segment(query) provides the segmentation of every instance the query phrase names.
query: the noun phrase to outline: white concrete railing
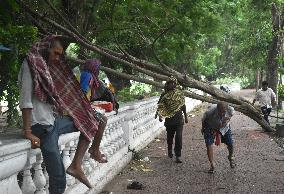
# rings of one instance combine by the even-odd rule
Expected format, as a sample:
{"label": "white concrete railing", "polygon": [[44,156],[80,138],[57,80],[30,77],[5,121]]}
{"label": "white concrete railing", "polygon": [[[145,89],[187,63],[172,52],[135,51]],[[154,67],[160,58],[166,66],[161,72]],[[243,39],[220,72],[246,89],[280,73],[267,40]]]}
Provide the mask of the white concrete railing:
{"label": "white concrete railing", "polygon": [[[90,190],[76,180],[71,176],[67,175],[67,188],[65,192],[67,194],[94,193],[98,193],[102,190],[104,185],[108,183],[115,175],[119,173],[122,169],[132,158],[132,153],[128,151],[128,147],[132,149],[139,150],[149,144],[164,128],[162,123],[154,119],[158,98],[154,97],[149,99],[123,106],[120,110],[117,116],[113,112],[105,114],[108,116],[108,124],[101,143],[101,149],[107,156],[109,162],[105,164],[100,164],[91,159],[88,154],[84,155],[83,168],[91,183],[95,185],[94,189]],[[43,160],[39,149],[33,150],[30,149],[30,142],[22,138],[22,135],[2,135],[0,138],[2,145],[0,145],[0,193],[3,194],[44,194],[48,193],[48,175],[42,164]],[[69,166],[74,156],[79,135],[79,132],[62,135],[59,140],[59,143],[65,167]],[[202,102],[187,98],[186,101],[188,111],[192,110],[196,105]]]}

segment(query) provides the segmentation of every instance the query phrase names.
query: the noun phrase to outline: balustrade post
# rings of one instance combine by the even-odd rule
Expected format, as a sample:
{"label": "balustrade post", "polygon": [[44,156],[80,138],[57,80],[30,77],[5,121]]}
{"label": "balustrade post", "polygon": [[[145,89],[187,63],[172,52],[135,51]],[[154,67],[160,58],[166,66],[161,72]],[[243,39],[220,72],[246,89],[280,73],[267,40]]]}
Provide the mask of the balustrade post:
{"label": "balustrade post", "polygon": [[32,167],[32,164],[36,162],[36,156],[30,156],[28,159],[26,166],[24,169],[23,174],[23,181],[21,189],[23,193],[24,194],[34,194],[35,190],[36,192],[36,187],[32,179],[31,171],[30,171]]}
{"label": "balustrade post", "polygon": [[113,155],[118,149],[116,139],[117,138],[116,133],[116,127],[113,122],[111,125],[111,128],[110,132],[111,140],[110,145],[112,152]]}
{"label": "balustrade post", "polygon": [[[70,142],[65,144],[65,146],[62,152],[63,160],[63,165],[64,163],[65,170],[70,166],[71,162],[70,155],[70,150],[72,145],[73,147],[73,141]],[[66,174],[66,178],[67,186],[70,186],[74,184],[75,182],[75,178],[68,174]]]}
{"label": "balustrade post", "polygon": [[72,143],[70,145],[70,160],[73,161],[77,147],[78,140],[76,140],[72,141]]}
{"label": "balustrade post", "polygon": [[49,194],[49,189],[48,191],[49,187],[49,177],[45,166],[44,170],[43,170],[46,181],[45,188],[46,194]]}
{"label": "balustrade post", "polygon": [[42,166],[41,167],[43,160],[42,155],[41,153],[36,156],[36,161],[34,167],[35,173],[34,171],[34,176],[33,180],[36,187],[36,191],[35,194],[45,194],[45,190],[46,180],[45,175],[44,177]]}
{"label": "balustrade post", "polygon": [[124,122],[120,121],[119,120],[118,126],[119,126],[117,130],[119,138],[118,140],[119,148],[123,147],[125,144],[126,143],[124,139],[124,133],[122,127],[122,123]]}
{"label": "balustrade post", "polygon": [[86,152],[83,158],[83,167],[84,171],[86,174],[90,174],[92,171],[93,170],[90,162],[91,158],[90,160],[90,154],[87,152]]}
{"label": "balustrade post", "polygon": [[119,129],[120,127],[119,122],[116,122],[117,126],[116,124],[114,131],[115,136],[115,140],[114,144],[115,142],[115,148],[117,152],[120,148],[120,144],[119,139],[120,141]]}
{"label": "balustrade post", "polygon": [[105,132],[107,131],[105,130],[102,138],[100,146],[100,151],[101,149],[103,154],[108,154],[106,153],[107,151],[106,145],[107,147],[106,133]]}
{"label": "balustrade post", "polygon": [[105,148],[106,152],[104,153],[106,153],[108,158],[110,156],[114,153],[113,152],[111,144],[112,143],[111,140],[112,142],[111,134],[111,125],[108,125],[105,131],[105,136],[106,142],[107,142],[105,147],[107,148]]}
{"label": "balustrade post", "polygon": [[136,113],[137,109],[140,106],[134,105],[132,105],[132,107],[131,105],[127,111],[127,115],[126,113],[124,121],[122,124],[123,131],[124,131],[123,135],[124,141],[125,139],[127,145],[130,147],[133,141],[133,132],[134,124],[132,119],[133,119]]}

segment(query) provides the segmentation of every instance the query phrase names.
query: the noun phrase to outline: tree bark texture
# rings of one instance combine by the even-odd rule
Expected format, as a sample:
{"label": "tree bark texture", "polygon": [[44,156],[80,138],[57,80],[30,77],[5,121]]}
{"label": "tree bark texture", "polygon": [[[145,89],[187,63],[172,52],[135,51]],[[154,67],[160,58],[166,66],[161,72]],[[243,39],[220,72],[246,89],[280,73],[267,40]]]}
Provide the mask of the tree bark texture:
{"label": "tree bark texture", "polygon": [[271,42],[269,48],[267,59],[267,80],[270,86],[277,95],[277,91],[278,79],[279,79],[278,74],[278,70],[279,66],[277,58],[278,58],[280,49],[281,47],[281,43],[283,27],[283,22],[284,22],[282,14],[283,14],[283,10],[278,10],[278,9],[275,3],[274,5],[273,3],[271,11],[272,17],[272,23],[273,27],[272,31],[273,37]]}

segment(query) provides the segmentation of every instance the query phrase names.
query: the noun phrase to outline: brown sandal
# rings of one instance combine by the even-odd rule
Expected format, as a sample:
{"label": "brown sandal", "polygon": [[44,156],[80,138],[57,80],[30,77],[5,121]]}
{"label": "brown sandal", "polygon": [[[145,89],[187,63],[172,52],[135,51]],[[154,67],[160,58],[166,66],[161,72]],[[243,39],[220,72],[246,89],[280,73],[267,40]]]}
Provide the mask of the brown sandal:
{"label": "brown sandal", "polygon": [[214,174],[215,170],[214,171],[214,167],[211,167],[208,172],[210,174]]}

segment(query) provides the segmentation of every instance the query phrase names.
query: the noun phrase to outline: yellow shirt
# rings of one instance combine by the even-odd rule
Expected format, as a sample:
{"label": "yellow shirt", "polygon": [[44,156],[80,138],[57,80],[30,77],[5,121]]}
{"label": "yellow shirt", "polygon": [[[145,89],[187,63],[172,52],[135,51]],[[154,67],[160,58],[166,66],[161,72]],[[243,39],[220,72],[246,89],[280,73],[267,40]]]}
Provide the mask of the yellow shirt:
{"label": "yellow shirt", "polygon": [[112,92],[113,93],[115,93],[115,89],[111,83],[110,84],[109,82],[108,87]]}

